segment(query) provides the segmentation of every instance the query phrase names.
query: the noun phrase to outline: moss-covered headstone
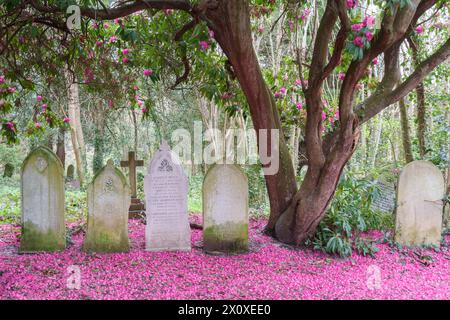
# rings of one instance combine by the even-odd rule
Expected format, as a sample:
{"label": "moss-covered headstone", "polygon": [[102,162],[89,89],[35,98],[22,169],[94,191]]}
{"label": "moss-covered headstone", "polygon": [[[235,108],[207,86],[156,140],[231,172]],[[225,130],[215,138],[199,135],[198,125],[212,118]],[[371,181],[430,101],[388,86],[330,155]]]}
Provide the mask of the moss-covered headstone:
{"label": "moss-covered headstone", "polygon": [[203,243],[205,251],[213,253],[216,252],[231,253],[248,251],[248,183],[247,178],[240,168],[234,165],[228,164],[217,164],[210,169],[205,177],[203,184]]}
{"label": "moss-covered headstone", "polygon": [[6,178],[11,178],[14,172],[14,166],[10,163],[6,163],[4,168],[4,172],[3,177]]}
{"label": "moss-covered headstone", "polygon": [[65,235],[64,212],[64,172],[63,167],[58,157],[49,149],[45,147],[39,147],[31,152],[24,161],[21,171],[21,193],[22,215],[22,232],[20,250],[22,252],[57,251],[64,250],[66,243]]}
{"label": "moss-covered headstone", "polygon": [[67,168],[67,172],[66,179],[67,181],[71,181],[74,180],[74,172],[75,170],[74,165],[70,164]]}
{"label": "moss-covered headstone", "polygon": [[129,249],[128,226],[128,210],[130,203],[130,190],[125,177],[120,170],[116,168],[110,159],[106,166],[101,169],[96,175],[88,187],[88,223],[86,237],[83,248],[83,250],[91,252],[127,252]]}
{"label": "moss-covered headstone", "polygon": [[399,179],[397,195],[397,203],[395,225],[395,240],[403,245],[411,246],[432,245],[439,245],[441,240],[443,213],[443,198],[445,192],[443,175],[435,165],[427,161],[414,161],[405,166],[400,175]]}

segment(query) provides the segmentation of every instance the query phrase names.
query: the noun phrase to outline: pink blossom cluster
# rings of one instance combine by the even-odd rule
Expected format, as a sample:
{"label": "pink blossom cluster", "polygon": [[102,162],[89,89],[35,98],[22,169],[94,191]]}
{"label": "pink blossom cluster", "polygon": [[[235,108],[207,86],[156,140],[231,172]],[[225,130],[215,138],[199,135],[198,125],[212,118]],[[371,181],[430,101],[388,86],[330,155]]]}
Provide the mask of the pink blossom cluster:
{"label": "pink blossom cluster", "polygon": [[[146,252],[144,240],[145,226],[137,220],[130,221],[129,230],[131,249],[129,253],[100,254],[86,254],[80,250],[84,236],[79,232],[71,236],[71,242],[64,252],[18,255],[20,226],[8,224],[0,225],[0,300],[17,299],[185,299],[232,299],[236,300],[259,299],[450,299],[450,264],[448,247],[442,247],[439,252],[429,248],[426,252],[433,260],[428,264],[423,263],[411,252],[399,251],[382,242],[381,232],[368,232],[367,237],[380,240],[377,246],[380,250],[374,258],[353,254],[349,259],[338,259],[310,249],[297,250],[281,244],[262,233],[267,220],[260,219],[249,221],[250,251],[246,254],[223,256],[206,255],[202,249],[202,234],[200,230],[192,230],[192,252]],[[74,265],[80,269],[80,289],[68,288],[68,279],[72,274],[70,270]],[[369,286],[374,267],[379,271],[380,279],[378,287]],[[75,230],[79,222],[67,225],[69,230]],[[193,214],[191,221],[199,223],[201,218]]]}

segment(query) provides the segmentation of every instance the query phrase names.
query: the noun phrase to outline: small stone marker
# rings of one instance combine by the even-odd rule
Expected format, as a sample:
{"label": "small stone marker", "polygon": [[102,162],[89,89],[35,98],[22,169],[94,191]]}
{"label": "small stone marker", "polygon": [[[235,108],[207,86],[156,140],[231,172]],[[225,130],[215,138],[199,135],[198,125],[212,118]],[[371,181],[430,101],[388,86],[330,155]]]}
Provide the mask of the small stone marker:
{"label": "small stone marker", "polygon": [[190,227],[188,219],[187,202],[188,186],[187,177],[176,154],[172,152],[166,142],[163,142],[149,165],[148,172],[144,179],[144,189],[146,197],[147,216],[146,235],[146,251],[169,251],[174,250],[189,251],[191,248],[191,238]]}
{"label": "small stone marker", "polygon": [[11,178],[14,172],[14,166],[10,163],[6,163],[4,167],[4,172],[3,177],[6,178]]}
{"label": "small stone marker", "polygon": [[24,161],[21,172],[21,193],[22,215],[22,235],[21,239],[20,252],[58,251],[64,249],[66,244],[65,234],[64,213],[64,169],[58,157],[48,147],[39,147],[31,152]]}
{"label": "small stone marker", "polygon": [[247,178],[240,168],[234,165],[228,164],[217,164],[210,168],[205,178],[203,184],[203,243],[205,251],[210,252],[222,252],[227,253],[248,251],[248,183]]}
{"label": "small stone marker", "polygon": [[70,164],[67,168],[66,180],[68,181],[72,181],[74,178],[74,172],[75,170],[74,165]]}
{"label": "small stone marker", "polygon": [[136,175],[136,167],[140,166],[144,166],[143,160],[136,160],[136,155],[134,151],[130,151],[128,154],[128,161],[121,161],[121,167],[129,167],[129,176],[131,196],[131,204],[129,208],[129,217],[132,218],[138,217],[142,214],[145,209],[144,204],[137,198]]}
{"label": "small stone marker", "polygon": [[395,240],[403,245],[413,246],[418,245],[439,245],[441,240],[443,208],[444,184],[443,176],[439,169],[429,161],[413,161],[404,167],[400,175],[398,184],[396,217],[395,230]]}
{"label": "small stone marker", "polygon": [[91,252],[125,252],[129,251],[128,227],[128,210],[130,202],[130,191],[125,177],[120,170],[116,168],[110,159],[106,166],[100,169],[87,189],[88,197],[88,220],[86,238],[84,243],[83,250]]}

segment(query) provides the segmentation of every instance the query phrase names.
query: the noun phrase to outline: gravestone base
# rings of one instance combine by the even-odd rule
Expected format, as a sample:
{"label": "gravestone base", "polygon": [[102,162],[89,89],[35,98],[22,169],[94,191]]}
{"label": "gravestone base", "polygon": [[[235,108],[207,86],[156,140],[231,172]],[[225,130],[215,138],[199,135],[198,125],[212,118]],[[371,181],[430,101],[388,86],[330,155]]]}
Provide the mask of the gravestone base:
{"label": "gravestone base", "polygon": [[83,245],[83,251],[88,252],[116,253],[119,252],[129,252],[129,242],[128,237],[121,236],[120,234],[116,234],[110,231],[115,229],[119,230],[121,226],[116,226],[116,227],[104,224],[102,221],[93,221],[92,225],[95,225],[95,230],[94,234],[89,237],[87,237]]}
{"label": "gravestone base", "polygon": [[204,250],[209,253],[242,253],[248,251],[248,224],[243,223],[241,224],[228,222],[230,223],[219,225],[214,225],[205,229],[203,232],[204,242]]}
{"label": "gravestone base", "polygon": [[22,237],[19,252],[22,253],[48,252],[52,252],[63,251],[66,247],[66,243],[65,238],[60,236],[64,231],[57,232],[53,232],[50,230],[46,232],[41,231],[38,226],[30,222],[25,222],[23,225]]}
{"label": "gravestone base", "polygon": [[138,219],[142,217],[145,217],[145,205],[140,199],[132,197],[131,199],[131,203],[129,209],[129,219]]}

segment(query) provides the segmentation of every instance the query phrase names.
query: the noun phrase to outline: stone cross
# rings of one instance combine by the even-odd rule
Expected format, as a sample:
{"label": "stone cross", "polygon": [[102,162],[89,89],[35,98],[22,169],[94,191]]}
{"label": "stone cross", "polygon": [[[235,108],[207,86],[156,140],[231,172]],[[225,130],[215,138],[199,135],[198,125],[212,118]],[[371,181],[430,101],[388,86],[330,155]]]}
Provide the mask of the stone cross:
{"label": "stone cross", "polygon": [[128,151],[128,161],[121,161],[120,165],[122,166],[120,167],[128,167],[129,169],[129,177],[130,185],[131,197],[136,199],[137,195],[136,182],[136,167],[143,166],[144,166],[144,164],[143,160],[136,160],[135,153],[134,151],[130,151],[129,153]]}

